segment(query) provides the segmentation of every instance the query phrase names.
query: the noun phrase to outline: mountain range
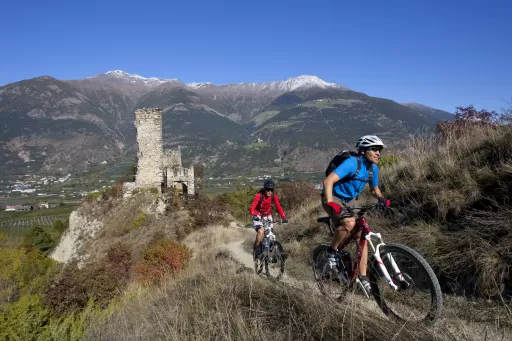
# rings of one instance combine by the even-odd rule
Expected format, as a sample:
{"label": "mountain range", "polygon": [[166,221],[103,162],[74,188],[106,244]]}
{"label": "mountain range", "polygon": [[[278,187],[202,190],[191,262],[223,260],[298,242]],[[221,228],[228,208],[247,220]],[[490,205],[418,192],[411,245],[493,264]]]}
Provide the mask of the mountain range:
{"label": "mountain range", "polygon": [[305,75],[274,82],[229,84],[195,83],[184,83],[178,79],[147,78],[118,70],[86,78],[74,80],[60,80],[47,76],[24,80],[0,87],[0,174],[27,173],[63,173],[87,170],[102,162],[116,162],[136,157],[134,109],[146,107],[163,107],[163,124],[164,144],[166,148],[181,146],[185,162],[201,162],[218,174],[275,171],[285,168],[301,171],[321,171],[332,154],[342,148],[352,147],[356,138],[364,134],[377,134],[390,145],[419,130],[432,128],[437,120],[453,120],[453,114],[416,103],[398,103],[389,99],[377,98],[313,76]]}

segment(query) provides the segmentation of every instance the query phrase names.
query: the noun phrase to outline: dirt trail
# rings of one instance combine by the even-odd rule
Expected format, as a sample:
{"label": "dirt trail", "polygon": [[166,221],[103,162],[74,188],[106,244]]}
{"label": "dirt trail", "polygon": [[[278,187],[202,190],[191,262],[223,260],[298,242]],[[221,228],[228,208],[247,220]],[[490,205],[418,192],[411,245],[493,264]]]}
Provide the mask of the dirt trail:
{"label": "dirt trail", "polygon": [[[248,268],[254,269],[254,265],[253,258],[252,254],[244,250],[243,246],[244,240],[239,240],[226,244],[225,248],[232,254],[232,256]],[[293,287],[304,290],[306,289],[311,290],[317,290],[316,284],[312,281],[310,282],[300,281],[290,276],[285,272],[279,281],[288,284]]]}
{"label": "dirt trail", "polygon": [[[234,258],[243,264],[246,268],[254,269],[253,256],[243,248],[244,239],[225,244],[224,248],[230,252]],[[290,276],[287,274],[285,268],[285,272],[279,281],[287,284],[294,288],[304,291],[304,294],[313,295],[321,295],[321,294],[316,283],[312,278],[310,281],[300,280]],[[352,306],[354,305],[367,307],[365,313],[370,314],[382,314],[381,309],[379,308],[374,300],[369,300],[355,294],[347,293],[345,301],[348,305]]]}

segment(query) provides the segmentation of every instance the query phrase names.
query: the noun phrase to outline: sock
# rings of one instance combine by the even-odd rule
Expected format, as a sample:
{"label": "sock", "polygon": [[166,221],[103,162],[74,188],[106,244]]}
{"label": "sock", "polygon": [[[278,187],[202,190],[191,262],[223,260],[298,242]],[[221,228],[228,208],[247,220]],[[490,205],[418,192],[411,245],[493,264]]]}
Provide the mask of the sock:
{"label": "sock", "polygon": [[329,246],[327,249],[327,252],[331,254],[336,254],[337,251],[331,248],[333,247]]}

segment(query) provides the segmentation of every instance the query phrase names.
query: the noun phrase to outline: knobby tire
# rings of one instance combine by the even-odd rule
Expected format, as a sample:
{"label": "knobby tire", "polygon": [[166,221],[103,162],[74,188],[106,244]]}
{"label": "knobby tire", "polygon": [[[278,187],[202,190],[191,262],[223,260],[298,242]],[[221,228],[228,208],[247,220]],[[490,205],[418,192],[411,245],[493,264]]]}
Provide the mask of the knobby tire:
{"label": "knobby tire", "polygon": [[[424,319],[418,322],[435,322],[440,316],[442,309],[443,302],[441,289],[437,278],[431,267],[423,257],[417,252],[411,248],[401,244],[390,243],[381,246],[380,251],[380,255],[383,262],[386,258],[385,255],[389,253],[396,253],[404,255],[410,258],[423,272],[427,280],[430,291],[431,301],[431,306],[427,315]],[[381,297],[379,288],[377,282],[380,277],[384,278],[380,273],[380,269],[375,259],[374,258],[370,272],[370,281],[372,289],[372,294],[377,303],[385,314],[399,320],[406,321],[399,316],[386,304],[385,300]],[[389,268],[387,272],[391,272]],[[397,265],[400,269],[400,264]],[[382,285],[388,285],[387,283]]]}

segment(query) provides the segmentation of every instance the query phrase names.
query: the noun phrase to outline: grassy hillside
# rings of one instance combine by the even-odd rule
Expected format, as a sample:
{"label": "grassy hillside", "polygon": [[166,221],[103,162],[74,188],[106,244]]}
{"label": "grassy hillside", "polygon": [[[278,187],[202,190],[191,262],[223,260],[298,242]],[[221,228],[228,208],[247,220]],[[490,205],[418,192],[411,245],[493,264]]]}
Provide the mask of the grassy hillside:
{"label": "grassy hillside", "polygon": [[397,207],[395,221],[405,227],[400,234],[403,241],[420,249],[438,269],[438,273],[445,283],[447,291],[468,295],[487,296],[511,295],[512,291],[509,283],[512,278],[512,250],[510,246],[512,242],[512,206],[509,198],[512,187],[512,129],[508,127],[491,128],[485,127],[476,127],[469,130],[461,137],[432,138],[428,140],[413,141],[409,154],[402,157],[400,162],[385,172],[383,180],[388,188],[388,194]]}

